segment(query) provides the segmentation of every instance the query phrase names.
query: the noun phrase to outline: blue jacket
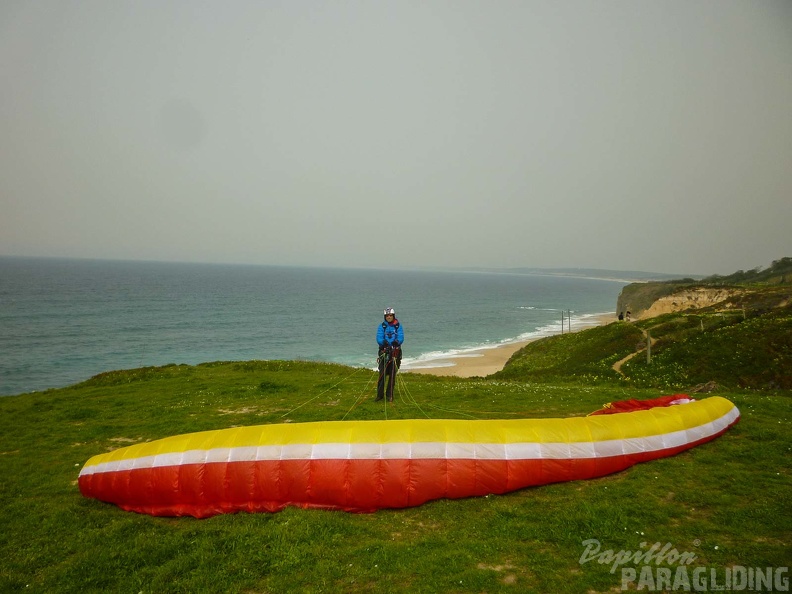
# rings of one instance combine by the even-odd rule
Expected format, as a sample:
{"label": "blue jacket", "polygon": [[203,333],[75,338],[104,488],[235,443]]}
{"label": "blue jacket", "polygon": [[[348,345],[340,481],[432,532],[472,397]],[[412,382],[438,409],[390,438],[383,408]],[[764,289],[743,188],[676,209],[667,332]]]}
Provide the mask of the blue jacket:
{"label": "blue jacket", "polygon": [[404,331],[397,319],[395,319],[391,324],[384,320],[377,329],[377,342],[380,347],[383,347],[387,345],[401,345],[404,341]]}

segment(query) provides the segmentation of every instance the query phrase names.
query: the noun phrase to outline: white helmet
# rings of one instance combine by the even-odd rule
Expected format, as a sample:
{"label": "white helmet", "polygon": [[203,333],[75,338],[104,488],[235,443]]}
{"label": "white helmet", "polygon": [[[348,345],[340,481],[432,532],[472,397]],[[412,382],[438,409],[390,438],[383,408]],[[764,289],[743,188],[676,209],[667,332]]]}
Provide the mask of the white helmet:
{"label": "white helmet", "polygon": [[384,309],[384,316],[390,315],[394,315],[395,317],[395,309],[393,308],[389,307]]}

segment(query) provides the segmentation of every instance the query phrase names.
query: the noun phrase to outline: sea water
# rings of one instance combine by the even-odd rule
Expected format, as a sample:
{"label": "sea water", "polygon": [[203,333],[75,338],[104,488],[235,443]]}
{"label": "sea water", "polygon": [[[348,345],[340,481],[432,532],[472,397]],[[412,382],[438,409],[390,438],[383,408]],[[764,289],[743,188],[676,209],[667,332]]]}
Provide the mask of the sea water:
{"label": "sea water", "polygon": [[437,365],[450,355],[561,332],[562,311],[565,329],[593,325],[597,316],[614,310],[618,294],[626,281],[490,272],[299,268],[287,267],[22,258],[0,257],[0,396],[72,385],[104,371],[179,363],[273,359],[333,362],[353,366],[375,367],[376,333],[384,307],[394,307],[405,332],[403,369]]}

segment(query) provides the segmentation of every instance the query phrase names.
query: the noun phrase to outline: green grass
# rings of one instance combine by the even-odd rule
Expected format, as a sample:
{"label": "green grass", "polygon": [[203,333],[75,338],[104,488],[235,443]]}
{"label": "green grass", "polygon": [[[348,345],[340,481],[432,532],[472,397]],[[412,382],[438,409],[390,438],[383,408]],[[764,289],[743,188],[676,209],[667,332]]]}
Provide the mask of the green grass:
{"label": "green grass", "polygon": [[546,338],[529,344],[513,355],[504,369],[493,376],[497,378],[527,380],[536,382],[581,383],[587,384],[620,381],[620,375],[611,368],[615,362],[635,351],[636,345],[643,342],[643,335],[635,325],[615,323],[587,331]]}
{"label": "green grass", "polygon": [[[712,308],[691,313],[668,314],[634,323],[614,323],[582,332],[547,338],[528,344],[514,355],[503,370],[491,377],[535,382],[574,383],[653,388],[678,391],[690,390],[702,384],[713,382],[723,389],[792,390],[792,304],[767,309],[765,301],[757,297],[746,309],[720,311]],[[643,352],[626,362],[621,367],[622,376],[613,370],[613,364],[630,354],[646,349],[645,332],[656,341],[651,349],[651,360]]]}
{"label": "green grass", "polygon": [[666,387],[670,389],[682,389],[688,386],[714,381],[723,387],[759,389],[792,389],[792,307],[744,316],[739,312],[714,312],[685,315],[677,314],[643,322],[642,326],[659,340],[652,350],[651,363],[644,357],[635,357],[623,366],[622,371],[637,385]]}
{"label": "green grass", "polygon": [[[620,574],[595,561],[579,564],[585,539],[599,539],[604,550],[638,550],[642,543],[671,543],[676,549],[697,554],[696,565],[761,567],[789,565],[792,536],[792,480],[790,475],[792,391],[720,391],[741,409],[742,421],[721,438],[675,457],[644,464],[602,479],[544,486],[498,496],[436,501],[414,508],[357,514],[291,508],[276,514],[234,514],[205,519],[157,518],[124,512],[114,506],[81,497],[76,482],[80,468],[90,456],[132,443],[188,432],[251,424],[350,419],[415,418],[509,418],[584,415],[615,399],[654,397],[668,392],[612,377],[597,382],[535,381],[526,376],[459,379],[403,374],[395,404],[374,403],[374,373],[335,365],[275,361],[162,367],[107,373],[73,387],[0,399],[4,427],[0,440],[0,592],[569,592],[613,592],[620,587]],[[553,354],[549,346],[542,353],[548,370],[565,350],[579,363],[579,378],[604,373],[602,366],[636,340],[628,325],[570,335]],[[617,344],[617,354],[607,354],[608,344]]]}

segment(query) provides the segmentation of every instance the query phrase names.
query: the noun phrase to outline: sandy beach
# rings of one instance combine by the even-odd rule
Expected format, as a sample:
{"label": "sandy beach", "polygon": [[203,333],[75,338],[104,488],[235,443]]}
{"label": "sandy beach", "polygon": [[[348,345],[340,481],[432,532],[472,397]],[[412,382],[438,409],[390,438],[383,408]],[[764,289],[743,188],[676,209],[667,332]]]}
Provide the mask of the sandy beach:
{"label": "sandy beach", "polygon": [[[416,373],[440,376],[469,377],[483,377],[501,371],[512,355],[527,344],[534,341],[529,340],[490,348],[485,348],[433,361],[434,367],[424,367],[411,369],[406,366],[401,367],[403,372]],[[604,325],[616,321],[616,312],[597,316],[597,325]]]}

